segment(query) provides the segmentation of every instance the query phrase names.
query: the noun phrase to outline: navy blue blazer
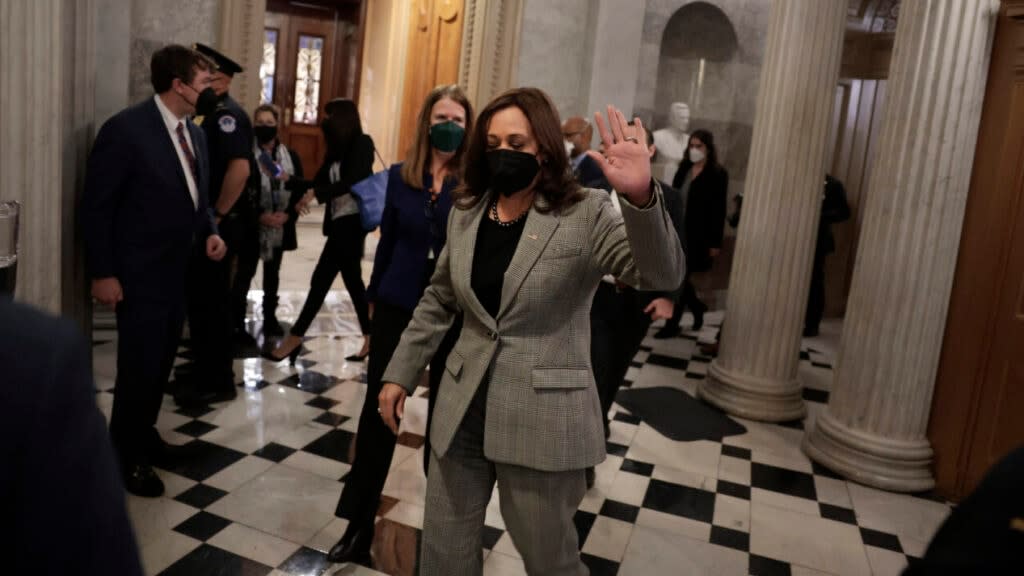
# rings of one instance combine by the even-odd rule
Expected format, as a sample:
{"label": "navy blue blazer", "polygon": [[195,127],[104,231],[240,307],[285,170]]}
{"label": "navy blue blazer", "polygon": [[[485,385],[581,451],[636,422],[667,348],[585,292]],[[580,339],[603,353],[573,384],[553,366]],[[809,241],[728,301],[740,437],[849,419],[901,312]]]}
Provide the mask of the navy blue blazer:
{"label": "navy blue blazer", "polygon": [[202,130],[189,121],[185,122],[193,144],[197,165],[198,208],[193,203],[182,166],[156,103],[150,98],[122,111],[104,123],[97,136],[88,160],[82,215],[88,268],[91,278],[117,277],[122,285],[126,298],[142,296],[150,300],[177,300],[184,297],[185,273],[194,242],[202,242],[217,230],[208,204],[209,170],[206,140]]}
{"label": "navy blue blazer", "polygon": [[367,292],[368,299],[373,302],[380,300],[410,311],[414,310],[429,282],[427,275],[429,249],[433,247],[435,260],[439,256],[446,240],[447,223],[452,204],[452,193],[457,184],[452,178],[445,181],[433,212],[435,222],[433,229],[426,215],[427,191],[433,185],[430,173],[424,175],[424,189],[416,189],[409,186],[401,177],[401,163],[390,166],[385,204],[381,225],[381,236],[377,247],[371,280]]}
{"label": "navy blue blazer", "polygon": [[0,544],[6,574],[80,574],[139,576],[143,574],[126,508],[124,490],[102,413],[97,407],[89,359],[90,348],[72,323],[53,317],[0,296],[0,365],[4,366],[0,394],[0,433],[4,439],[0,452],[5,471],[0,476],[0,517],[9,528]]}

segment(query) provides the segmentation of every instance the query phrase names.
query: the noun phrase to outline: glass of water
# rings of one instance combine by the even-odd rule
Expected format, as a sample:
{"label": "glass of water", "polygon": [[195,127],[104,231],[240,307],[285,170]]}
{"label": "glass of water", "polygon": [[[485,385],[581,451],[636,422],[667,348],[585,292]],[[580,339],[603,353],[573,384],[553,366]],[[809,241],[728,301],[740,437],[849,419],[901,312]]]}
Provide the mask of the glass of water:
{"label": "glass of water", "polygon": [[18,251],[20,204],[13,201],[0,202],[0,295],[13,296],[16,282]]}

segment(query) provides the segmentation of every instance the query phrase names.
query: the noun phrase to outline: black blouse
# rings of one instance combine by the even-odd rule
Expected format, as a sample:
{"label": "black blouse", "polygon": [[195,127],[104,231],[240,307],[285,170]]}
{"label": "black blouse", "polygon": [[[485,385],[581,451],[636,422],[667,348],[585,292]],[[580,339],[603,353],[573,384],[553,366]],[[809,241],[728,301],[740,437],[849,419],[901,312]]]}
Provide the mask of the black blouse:
{"label": "black blouse", "polygon": [[516,250],[528,217],[523,218],[508,226],[504,226],[491,219],[485,210],[478,230],[471,273],[471,286],[476,296],[485,309],[493,318],[497,316],[500,306],[504,274],[511,262]]}

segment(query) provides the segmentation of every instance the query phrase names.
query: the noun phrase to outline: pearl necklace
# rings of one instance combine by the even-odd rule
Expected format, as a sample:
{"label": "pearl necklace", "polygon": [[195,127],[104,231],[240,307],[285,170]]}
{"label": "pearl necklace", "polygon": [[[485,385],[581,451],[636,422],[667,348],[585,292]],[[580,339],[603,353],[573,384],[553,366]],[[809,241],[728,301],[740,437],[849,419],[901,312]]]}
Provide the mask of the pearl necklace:
{"label": "pearl necklace", "polygon": [[490,208],[489,213],[490,219],[502,227],[510,227],[521,221],[529,212],[529,208],[528,208],[515,218],[507,222],[500,219],[497,208],[498,202],[496,198]]}

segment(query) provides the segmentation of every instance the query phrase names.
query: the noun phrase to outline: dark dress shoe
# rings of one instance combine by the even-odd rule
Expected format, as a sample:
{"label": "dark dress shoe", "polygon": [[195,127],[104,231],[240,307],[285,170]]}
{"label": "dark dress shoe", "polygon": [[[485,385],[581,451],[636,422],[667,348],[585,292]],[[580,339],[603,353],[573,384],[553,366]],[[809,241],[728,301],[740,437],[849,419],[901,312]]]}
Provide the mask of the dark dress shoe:
{"label": "dark dress shoe", "polygon": [[137,496],[143,497],[154,498],[163,495],[164,491],[164,485],[151,466],[135,464],[125,467],[122,475],[126,491]]}
{"label": "dark dress shoe", "polygon": [[701,305],[698,309],[693,311],[694,320],[691,331],[697,331],[701,330],[704,324],[704,315],[707,310],[707,305]]}
{"label": "dark dress shoe", "polygon": [[681,333],[681,328],[677,325],[673,325],[667,324],[653,335],[655,339],[666,339],[673,338],[677,336]]}
{"label": "dark dress shoe", "polygon": [[158,444],[152,448],[151,452],[154,465],[165,470],[172,470],[186,463],[198,455],[198,445],[191,443],[183,445],[175,445],[169,444],[160,440]]}
{"label": "dark dress shoe", "polygon": [[819,334],[819,327],[813,326],[806,326],[803,332],[803,337],[817,337]]}
{"label": "dark dress shoe", "polygon": [[586,485],[588,491],[594,487],[596,480],[596,473],[594,467],[588,467],[585,472]]}
{"label": "dark dress shoe", "polygon": [[333,563],[348,563],[367,564],[370,560],[370,551],[375,526],[371,525],[350,533],[346,531],[340,541],[331,548],[328,554],[328,560]]}

